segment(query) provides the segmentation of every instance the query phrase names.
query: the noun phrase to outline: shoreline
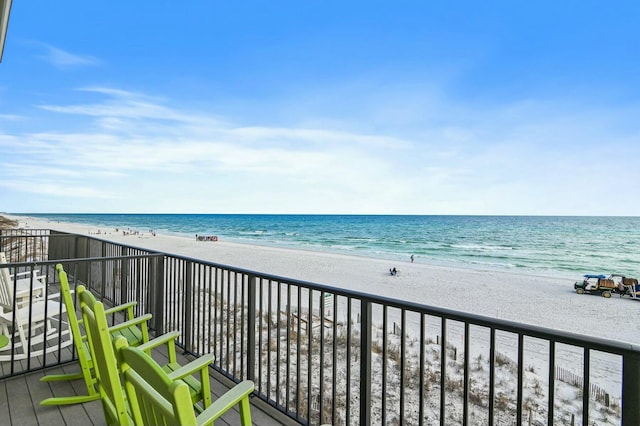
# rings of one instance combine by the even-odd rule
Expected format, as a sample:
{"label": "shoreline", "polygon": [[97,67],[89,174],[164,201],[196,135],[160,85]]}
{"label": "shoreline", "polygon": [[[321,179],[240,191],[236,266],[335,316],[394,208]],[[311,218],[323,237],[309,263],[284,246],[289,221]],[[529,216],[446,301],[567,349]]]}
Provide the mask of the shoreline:
{"label": "shoreline", "polygon": [[[4,214],[6,218],[18,220],[20,227],[36,229],[53,229],[85,235],[142,248],[214,262],[219,264],[397,299],[569,332],[607,339],[640,344],[640,325],[634,320],[640,308],[639,302],[628,298],[613,297],[609,299],[592,295],[577,295],[573,289],[573,283],[564,276],[549,276],[533,273],[523,273],[474,268],[455,267],[421,262],[397,261],[361,256],[224,241],[197,241],[193,238],[158,233],[154,236],[147,231],[138,234],[124,235],[114,230],[93,234],[98,229],[82,224],[59,222]],[[395,276],[388,274],[391,267],[396,267],[400,272]]]}
{"label": "shoreline", "polygon": [[382,215],[192,214],[159,214],[129,213],[125,214],[25,213],[11,213],[45,220],[77,223],[98,229],[139,229],[145,232],[151,229],[164,234],[191,237],[195,235],[216,236],[230,242],[335,253],[384,259],[394,262],[408,260],[413,255],[416,262],[463,268],[483,269],[552,276],[562,276],[571,282],[585,273],[614,272],[632,276],[640,276],[640,263],[627,256],[633,250],[630,241],[640,239],[640,231],[626,232],[640,229],[640,216],[631,221],[604,217],[596,218],[493,216]]}

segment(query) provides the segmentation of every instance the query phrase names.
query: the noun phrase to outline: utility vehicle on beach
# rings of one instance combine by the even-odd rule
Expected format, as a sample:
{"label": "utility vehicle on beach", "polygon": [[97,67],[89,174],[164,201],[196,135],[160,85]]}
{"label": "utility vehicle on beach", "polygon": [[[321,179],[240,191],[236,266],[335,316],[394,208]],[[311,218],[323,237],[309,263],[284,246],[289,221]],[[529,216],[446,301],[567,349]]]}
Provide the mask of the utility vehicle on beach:
{"label": "utility vehicle on beach", "polygon": [[585,274],[583,280],[574,283],[574,288],[578,294],[590,293],[591,294],[599,294],[606,298],[610,298],[612,294],[619,291],[615,281],[610,277],[600,274]]}
{"label": "utility vehicle on beach", "polygon": [[640,299],[640,287],[637,279],[628,277],[624,275],[618,274],[611,274],[609,278],[613,279],[620,295],[629,295],[633,299]]}

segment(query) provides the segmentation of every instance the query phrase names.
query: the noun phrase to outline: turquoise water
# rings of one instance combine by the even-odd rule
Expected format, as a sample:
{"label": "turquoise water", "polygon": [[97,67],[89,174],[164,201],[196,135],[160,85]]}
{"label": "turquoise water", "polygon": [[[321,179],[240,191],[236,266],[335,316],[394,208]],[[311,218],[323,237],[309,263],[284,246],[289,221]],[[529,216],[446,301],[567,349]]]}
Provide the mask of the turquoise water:
{"label": "turquoise water", "polygon": [[410,255],[414,255],[415,261],[465,266],[534,272],[591,273],[621,273],[640,278],[640,217],[551,217],[529,216],[396,216],[374,215],[291,215],[177,214],[19,214],[59,221],[80,223],[103,228],[128,228],[189,236],[195,238],[195,234],[217,236],[228,241],[344,253],[391,259],[408,260]]}

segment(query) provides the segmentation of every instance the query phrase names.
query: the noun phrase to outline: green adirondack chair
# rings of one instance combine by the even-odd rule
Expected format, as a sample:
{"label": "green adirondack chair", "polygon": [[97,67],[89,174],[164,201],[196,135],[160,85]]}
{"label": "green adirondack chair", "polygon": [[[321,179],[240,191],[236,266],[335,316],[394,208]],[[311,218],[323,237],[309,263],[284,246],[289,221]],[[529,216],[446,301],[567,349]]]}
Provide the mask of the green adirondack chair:
{"label": "green adirondack chair", "polygon": [[[71,289],[69,284],[67,275],[61,264],[57,264],[56,269],[58,273],[63,301],[65,305],[69,324],[80,366],[80,373],[49,375],[40,378],[44,382],[51,382],[83,379],[86,385],[87,393],[83,395],[54,397],[43,400],[39,403],[44,406],[78,404],[99,399],[99,395],[96,389],[96,380],[93,363],[85,334],[81,330],[82,321],[78,319]],[[151,313],[135,318],[133,309],[137,302],[130,302],[109,309],[105,311],[108,315],[120,312],[126,311],[128,320],[111,328],[111,333],[124,336],[132,346],[137,346],[144,342],[149,342],[147,323],[152,318]],[[82,292],[86,291],[84,286],[78,286],[77,293],[79,299]]]}
{"label": "green adirondack chair", "polygon": [[144,426],[160,424],[165,425],[213,425],[216,420],[232,408],[238,406],[242,426],[248,426],[252,425],[249,398],[254,390],[254,383],[248,380],[241,382],[215,401],[206,409],[197,415],[190,400],[189,393],[189,387],[186,383],[167,374],[149,355],[137,348],[129,347],[126,340],[120,337],[116,339],[114,343],[133,418],[136,426]]}
{"label": "green adirondack chair", "polygon": [[[103,304],[95,300],[89,291],[85,291],[80,294],[83,320],[87,329],[88,340],[96,371],[98,390],[102,403],[106,422],[110,425],[134,425],[120,379],[118,365],[113,345],[114,336],[108,326]],[[211,394],[210,390],[208,368],[213,359],[213,355],[201,357],[184,366],[179,366],[175,360],[175,340],[179,335],[178,331],[161,336],[137,347],[148,356],[153,348],[167,344],[173,356],[169,355],[171,367],[163,367],[171,371],[169,376],[179,379],[186,379],[197,383],[196,389],[192,386],[188,388],[188,399],[192,412],[195,404],[203,409],[211,405]],[[191,376],[195,374],[200,375],[202,384]],[[126,337],[118,336],[122,341],[127,342]]]}
{"label": "green adirondack chair", "polygon": [[[87,333],[88,343],[94,366],[98,393],[101,400],[106,421],[108,425],[116,425],[127,426],[134,424],[129,414],[128,405],[121,383],[110,333],[102,304],[95,303],[90,307],[85,303],[81,303],[81,307],[83,319]],[[81,295],[89,292],[85,290]]]}

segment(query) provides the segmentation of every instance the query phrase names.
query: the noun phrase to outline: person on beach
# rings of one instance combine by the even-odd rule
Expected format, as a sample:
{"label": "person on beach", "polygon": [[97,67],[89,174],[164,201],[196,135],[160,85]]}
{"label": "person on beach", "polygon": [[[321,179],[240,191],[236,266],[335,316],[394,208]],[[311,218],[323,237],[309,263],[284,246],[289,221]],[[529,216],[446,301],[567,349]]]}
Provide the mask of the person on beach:
{"label": "person on beach", "polygon": [[394,266],[391,270],[390,268],[390,275],[395,276],[397,274],[397,270]]}
{"label": "person on beach", "polygon": [[410,258],[412,264],[414,261],[414,255],[411,255]]}

